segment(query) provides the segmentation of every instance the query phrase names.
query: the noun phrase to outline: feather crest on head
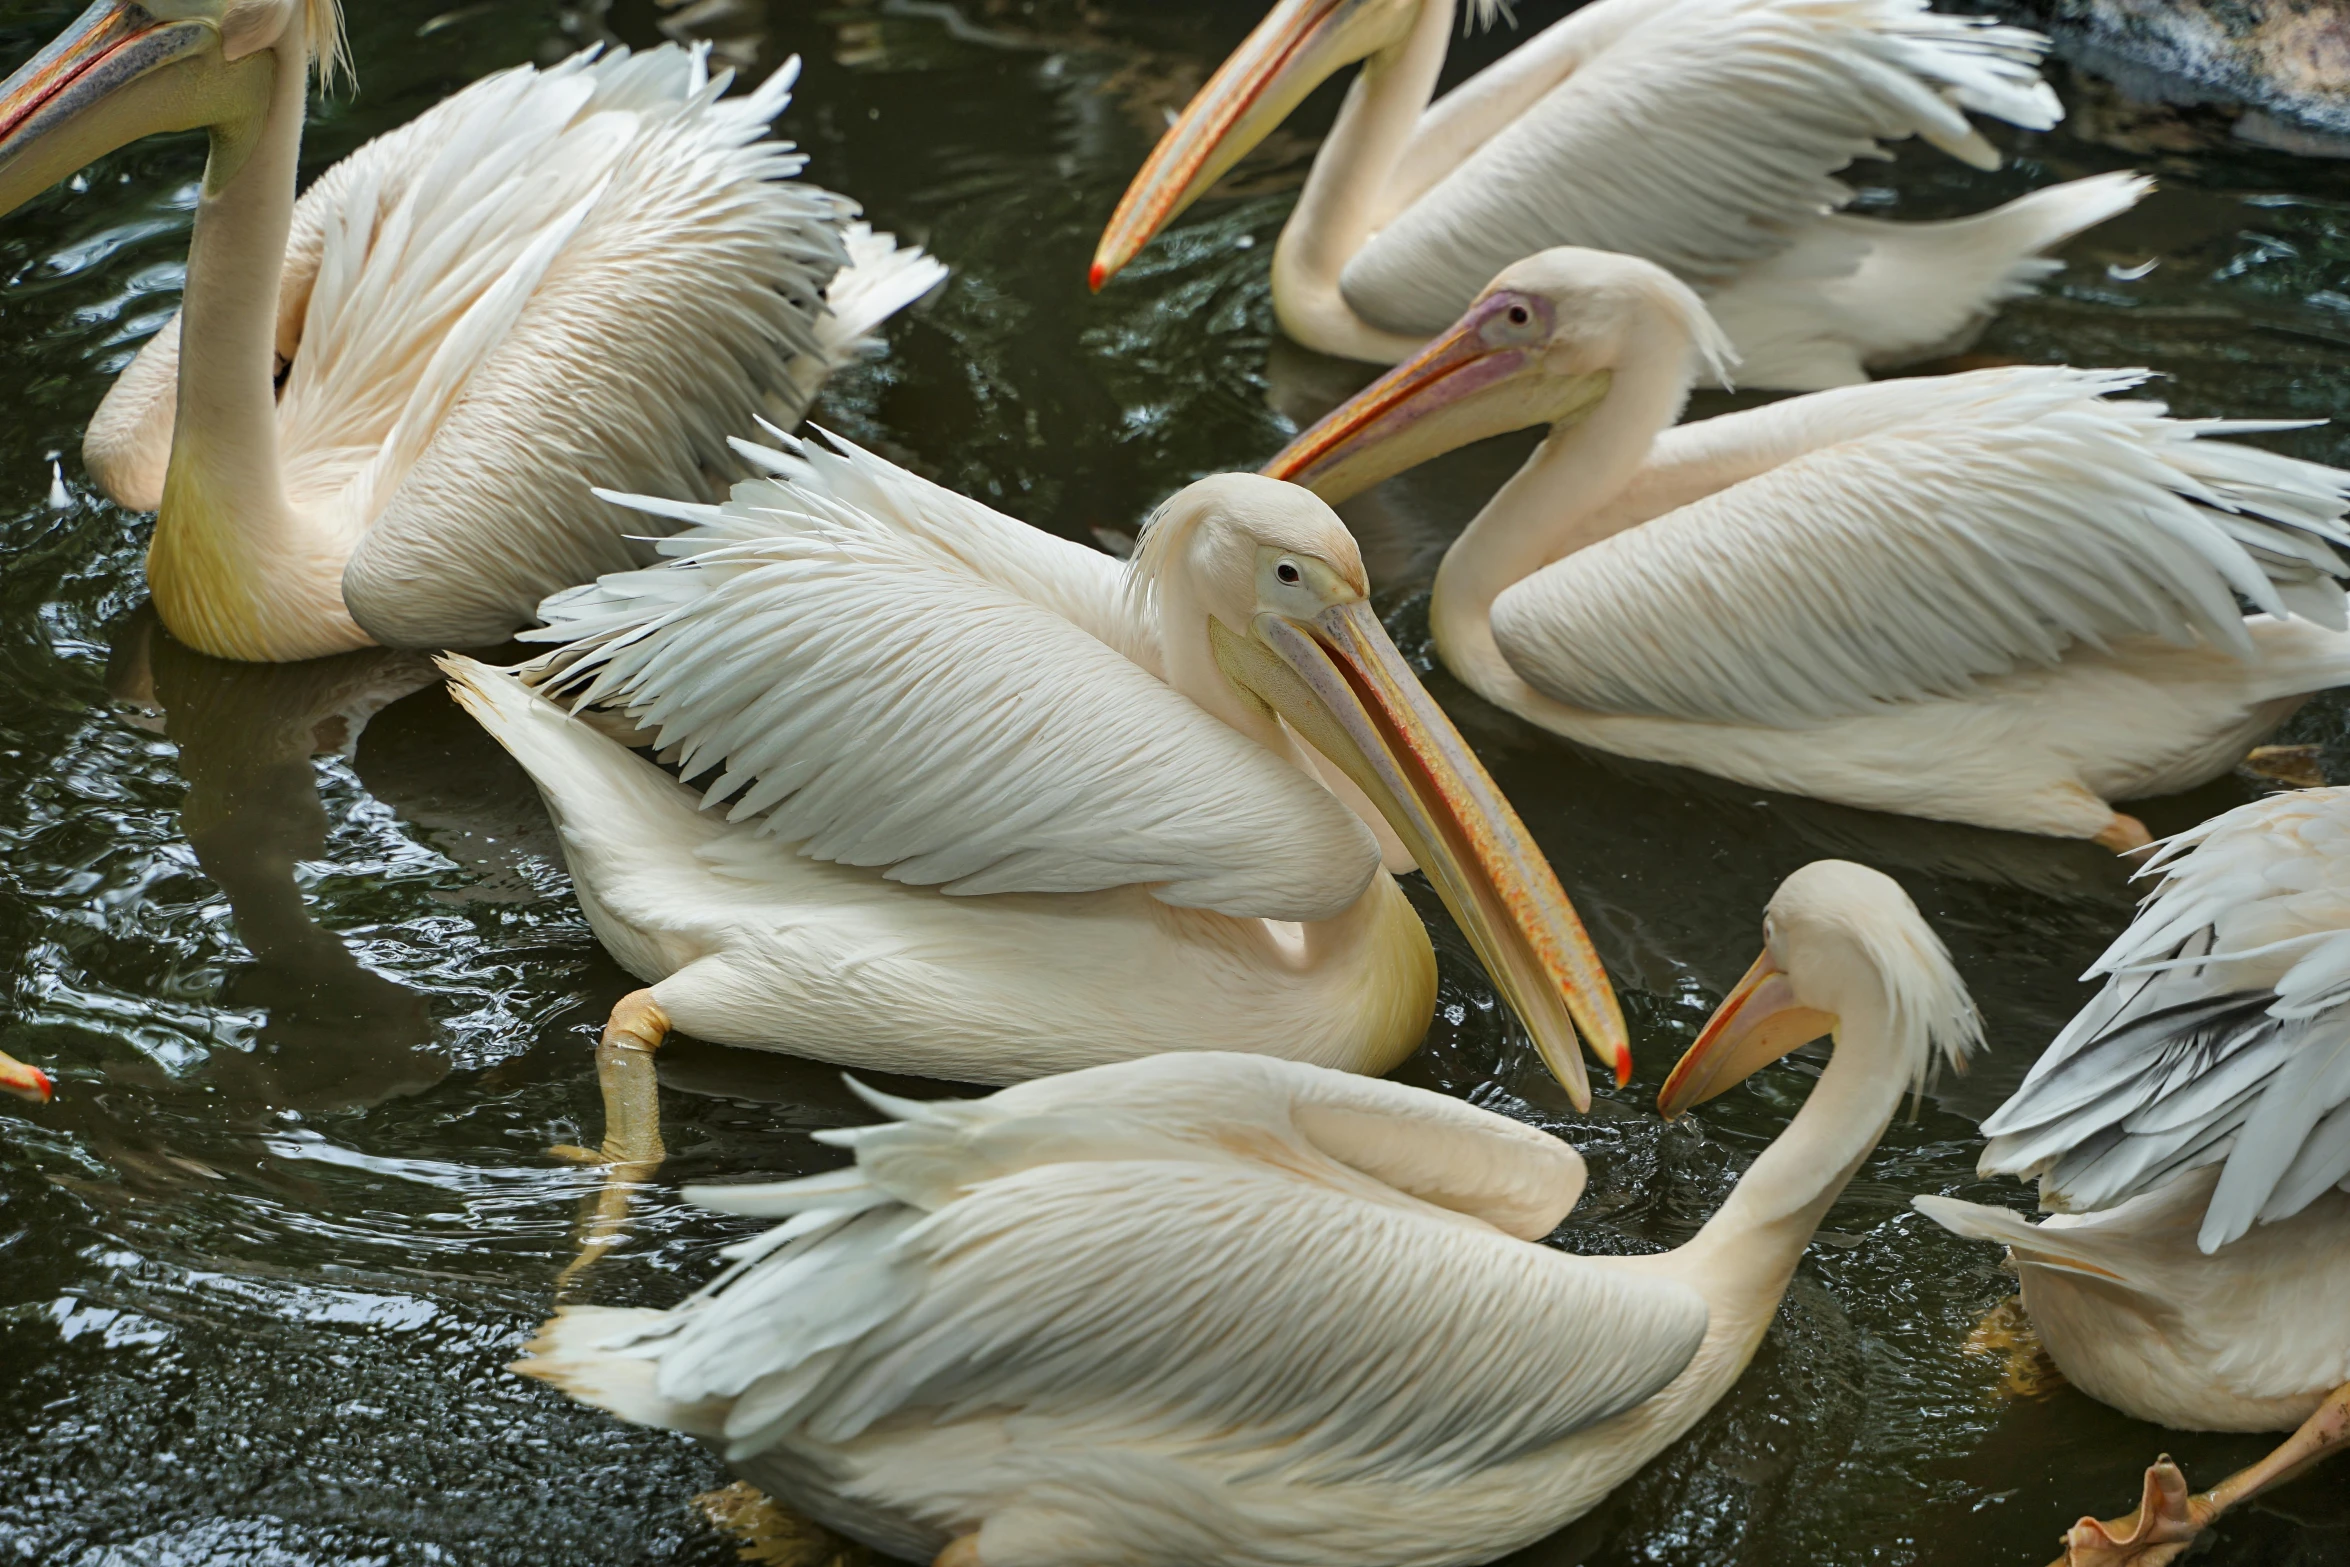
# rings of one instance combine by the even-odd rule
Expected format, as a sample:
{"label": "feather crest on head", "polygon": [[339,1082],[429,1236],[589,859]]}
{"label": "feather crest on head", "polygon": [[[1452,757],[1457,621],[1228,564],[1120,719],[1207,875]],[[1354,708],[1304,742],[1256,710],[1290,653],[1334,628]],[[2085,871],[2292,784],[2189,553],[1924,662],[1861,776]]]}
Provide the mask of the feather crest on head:
{"label": "feather crest on head", "polygon": [[303,0],[303,18],[311,62],[321,90],[330,92],[339,86],[352,85],[355,80],[341,0]]}

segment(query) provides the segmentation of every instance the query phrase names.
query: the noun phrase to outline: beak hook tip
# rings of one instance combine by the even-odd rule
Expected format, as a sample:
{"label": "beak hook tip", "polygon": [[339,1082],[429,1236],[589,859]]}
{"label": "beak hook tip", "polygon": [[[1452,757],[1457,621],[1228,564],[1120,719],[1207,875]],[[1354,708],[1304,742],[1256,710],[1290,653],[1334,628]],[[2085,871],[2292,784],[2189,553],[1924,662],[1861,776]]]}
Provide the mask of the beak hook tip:
{"label": "beak hook tip", "polygon": [[1102,262],[1096,260],[1091,265],[1088,276],[1089,291],[1098,294],[1107,282],[1109,275],[1108,270]]}

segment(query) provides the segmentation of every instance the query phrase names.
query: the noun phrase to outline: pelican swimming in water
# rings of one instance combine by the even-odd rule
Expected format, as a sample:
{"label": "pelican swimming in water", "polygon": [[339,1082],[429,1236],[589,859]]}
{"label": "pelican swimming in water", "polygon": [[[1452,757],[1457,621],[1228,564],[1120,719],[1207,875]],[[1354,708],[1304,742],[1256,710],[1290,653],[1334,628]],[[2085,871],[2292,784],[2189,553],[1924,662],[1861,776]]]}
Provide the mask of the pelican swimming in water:
{"label": "pelican swimming in water", "polygon": [[854,1152],[851,1167],[780,1185],[690,1188],[698,1202],[788,1223],[730,1251],[738,1265],[675,1311],[569,1308],[546,1326],[518,1368],[630,1420],[692,1433],[776,1498],[895,1557],[955,1567],[1406,1566],[1489,1562],[1582,1515],[1699,1420],[1735,1384],[1756,1351],[1821,1218],[1869,1155],[1907,1090],[1975,1039],[1975,1013],[1938,940],[1894,882],[1851,863],[1821,861],[1791,876],[1772,900],[1766,950],[1672,1075],[1660,1106],[1675,1115],[1832,1029],[1834,1051],[1804,1107],[1694,1238],[1659,1256],[1579,1256],[1540,1243],[1578,1201],[1585,1169],[1569,1146],[1519,1123],[1431,1092],[1261,1057],[1184,1053],[1094,1068],[973,1100],[914,1103],[866,1093],[890,1124],[817,1136]]}
{"label": "pelican swimming in water", "polygon": [[[1355,544],[1331,510],[1302,489],[1246,474],[1200,480],[1164,505],[1129,564],[1024,525],[862,451],[743,449],[776,477],[743,484],[722,508],[636,500],[688,530],[662,543],[672,562],[550,599],[538,639],[568,644],[519,674],[450,659],[459,698],[537,781],[557,825],[582,906],[609,951],[649,985],[616,1006],[603,1048],[610,1160],[636,1171],[661,1158],[648,1052],[669,1032],[894,1072],[995,1084],[1178,1048],[1247,1050],[1379,1074],[1416,1048],[1430,1021],[1437,975],[1425,926],[1383,864],[1424,868],[1554,1073],[1587,1104],[1576,1033],[1623,1079],[1630,1067],[1623,1020],[1586,935],[1538,847],[1379,627]],[[675,758],[675,777],[630,745]]]}
{"label": "pelican swimming in water", "polygon": [[[1286,334],[1321,353],[1395,364],[1453,321],[1501,267],[1542,250],[1567,244],[1634,254],[1667,267],[1700,291],[1740,352],[1747,386],[1816,389],[1864,380],[1870,370],[1956,351],[2005,302],[2058,268],[2043,252],[2133,205],[2151,185],[2131,174],[2105,174],[2037,191],[1984,214],[1942,222],[1894,223],[1843,214],[1855,193],[1836,173],[1913,135],[1978,168],[1996,169],[2000,155],[1968,121],[1969,111],[2044,130],[2063,112],[2036,70],[2047,40],[1982,18],[1933,14],[1925,0],[1597,0],[1555,23],[1430,106],[1461,0],[1281,0],[1171,126],[1126,193],[1097,248],[1091,279],[1097,289],[1297,107],[1316,85],[1357,59],[1364,62],[1280,238],[1271,267],[1275,311]],[[1469,0],[1480,23],[1507,9],[1501,0]]]}
{"label": "pelican swimming in water", "polygon": [[10,211],[107,151],[154,132],[208,128],[212,145],[194,218],[182,310],[121,376],[88,428],[84,457],[100,488],[127,508],[158,511],[147,576],[161,619],[179,639],[216,656],[258,661],[302,660],[376,643],[427,648],[502,642],[554,591],[652,558],[628,538],[645,520],[590,494],[597,483],[715,499],[740,472],[724,439],[759,415],[789,424],[868,330],[934,285],[943,269],[861,226],[844,199],[793,181],[805,160],[765,132],[788,101],[796,60],[750,95],[726,99],[699,51],[584,53],[546,71],[523,66],[486,78],[353,154],[294,197],[309,81],[343,63],[338,0],[101,0],[0,88],[0,212]]}
{"label": "pelican swimming in water", "polygon": [[54,1097],[54,1083],[48,1074],[39,1069],[17,1061],[4,1054],[0,1054],[0,1091],[38,1103],[47,1103]]}
{"label": "pelican swimming in water", "polygon": [[2131,926],[2089,971],[2106,982],[1984,1128],[1983,1174],[2036,1177],[2047,1221],[1951,1198],[1919,1197],[1916,1206],[1953,1231],[2010,1246],[2037,1338],[2073,1385],[2137,1418],[2180,1429],[2294,1432],[2273,1454],[2197,1496],[2167,1457],[2150,1468],[2140,1512],[2109,1524],[2085,1518],[2066,1536],[2070,1567],[2155,1567],[2178,1558],[2219,1513],[2349,1447],[2350,1439],[2350,1140],[2350,788],[2272,795],[2166,841],[2140,874],[2158,882]]}
{"label": "pelican swimming in water", "polygon": [[1452,330],[1299,437],[1265,469],[1336,501],[1454,447],[1503,431],[1546,424],[1550,436],[1446,552],[1429,609],[1438,654],[1467,685],[1518,716],[1587,745],[1848,805],[2137,848],[2147,831],[2110,803],[2176,792],[2223,774],[2313,692],[2350,681],[2343,587],[2350,474],[2213,437],[2298,427],[2290,423],[2168,419],[2160,404],[2116,397],[2146,380],[2144,372],[2021,367],[1863,384],[1677,426],[1699,360],[1727,367],[1730,349],[1697,296],[1657,266],[1628,257],[1561,248],[1508,267]]}

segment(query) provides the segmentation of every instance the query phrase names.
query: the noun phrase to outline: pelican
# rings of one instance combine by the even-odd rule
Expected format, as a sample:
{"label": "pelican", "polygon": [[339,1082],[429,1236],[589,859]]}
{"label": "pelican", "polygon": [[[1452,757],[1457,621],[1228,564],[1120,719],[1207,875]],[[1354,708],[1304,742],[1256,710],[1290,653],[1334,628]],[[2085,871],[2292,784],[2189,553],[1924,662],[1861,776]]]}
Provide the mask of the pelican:
{"label": "pelican", "polygon": [[[1278,242],[1271,269],[1275,313],[1288,336],[1320,352],[1392,365],[1453,321],[1501,267],[1543,249],[1570,244],[1633,254],[1667,267],[1702,292],[1743,356],[1748,385],[1812,390],[1865,380],[1870,370],[1956,351],[2003,301],[2026,293],[2059,265],[2042,253],[2131,206],[2152,186],[2131,174],[2107,174],[2043,189],[1975,217],[1900,224],[1844,215],[1855,192],[1835,176],[1854,160],[1885,157],[1884,144],[1916,135],[1977,168],[1997,169],[2000,156],[1968,119],[1969,111],[2044,130],[2063,112],[2036,70],[2046,39],[1980,18],[1932,14],[1926,0],[1595,0],[1431,105],[1460,0],[1281,0],[1171,126],[1129,188],[1101,239],[1090,276],[1096,290],[1288,115],[1322,81],[1357,59],[1364,62]],[[1469,0],[1479,23],[1507,10],[1504,0]]]}
{"label": "pelican", "polygon": [[54,1081],[42,1070],[17,1061],[4,1054],[0,1054],[0,1091],[38,1103],[48,1103],[54,1096]]}
{"label": "pelican", "polygon": [[2159,403],[2116,398],[2146,380],[2145,371],[2018,367],[1851,386],[1675,427],[1700,358],[1726,368],[1732,350],[1694,292],[1649,262],[1563,247],[1506,268],[1453,329],[1298,438],[1265,469],[1336,501],[1439,453],[1501,431],[1548,424],[1550,436],[1447,551],[1429,612],[1440,657],[1496,705],[1580,743],[1848,805],[2138,848],[2148,832],[2110,803],[2171,793],[2222,774],[2314,691],[2350,681],[2343,588],[2350,474],[2211,437],[2297,427],[2273,422],[2168,419]]}
{"label": "pelican", "polygon": [[1430,1092],[1264,1057],[1189,1052],[1097,1067],[966,1101],[916,1103],[864,1093],[891,1123],[817,1135],[855,1153],[850,1168],[779,1184],[691,1189],[695,1200],[786,1224],[731,1250],[737,1265],[675,1311],[570,1308],[545,1327],[518,1368],[630,1420],[693,1433],[771,1495],[893,1556],[951,1567],[1476,1564],[1532,1543],[1580,1515],[1691,1427],[1736,1381],[1756,1350],[1819,1220],[1873,1149],[1908,1087],[1975,1037],[1975,1013],[1938,940],[1894,882],[1861,866],[1823,860],[1791,876],[1772,900],[1767,949],[1676,1069],[1659,1104],[1674,1115],[1832,1029],[1834,1054],[1805,1107],[1690,1243],[1663,1255],[1582,1257],[1539,1244],[1577,1202],[1585,1169],[1569,1146],[1521,1124]]}
{"label": "pelican", "polygon": [[2140,874],[2157,882],[2134,922],[2089,972],[2106,982],[1984,1128],[1983,1174],[2036,1177],[2047,1221],[1945,1197],[1917,1197],[1916,1206],[1955,1232],[2010,1246],[2029,1315],[2054,1363],[2083,1391],[2140,1419],[2181,1429],[2293,1432],[2272,1455],[2196,1496],[2167,1456],[2149,1469],[2139,1512],[2109,1524],[2085,1517],[2065,1537],[2069,1567],[2155,1567],[2178,1558],[2219,1513],[2349,1447],[2350,1441],[2350,1186],[2350,788],[2275,794],[2165,841]]}
{"label": "pelican", "polygon": [[793,181],[805,159],[764,133],[789,100],[796,60],[748,96],[724,99],[702,51],[586,52],[546,71],[522,66],[487,78],[351,155],[294,199],[308,82],[345,66],[338,0],[101,0],[0,88],[0,212],[9,211],[107,151],[154,132],[207,128],[211,147],[191,236],[183,309],[124,371],[87,429],[85,459],[100,488],[128,509],[158,511],[147,576],[160,617],[179,640],[221,658],[291,662],[377,644],[429,648],[502,642],[548,593],[647,560],[627,536],[643,523],[588,493],[596,481],[716,498],[736,469],[723,438],[755,417],[795,420],[825,376],[880,321],[933,286],[943,269],[856,223],[846,200]]}
{"label": "pelican", "polygon": [[[610,1162],[640,1172],[661,1157],[648,1053],[672,1028],[721,1044],[791,1051],[856,1067],[995,1084],[1183,1047],[1259,1051],[1372,1074],[1393,1068],[1419,1044],[1432,1014],[1436,973],[1426,928],[1382,863],[1423,867],[1552,1069],[1580,1105],[1589,1101],[1576,1033],[1624,1080],[1631,1069],[1623,1021],[1589,940],[1539,848],[1379,627],[1355,544],[1330,509],[1301,489],[1247,474],[1203,479],[1167,502],[1128,564],[1016,522],[843,442],[837,450],[741,448],[775,477],[741,485],[723,507],[632,499],[685,531],[661,544],[672,561],[550,599],[538,639],[566,644],[519,674],[448,660],[459,699],[537,781],[557,825],[582,905],[608,950],[649,985],[616,1005],[603,1044]],[[677,777],[629,748],[638,742],[676,759]]]}

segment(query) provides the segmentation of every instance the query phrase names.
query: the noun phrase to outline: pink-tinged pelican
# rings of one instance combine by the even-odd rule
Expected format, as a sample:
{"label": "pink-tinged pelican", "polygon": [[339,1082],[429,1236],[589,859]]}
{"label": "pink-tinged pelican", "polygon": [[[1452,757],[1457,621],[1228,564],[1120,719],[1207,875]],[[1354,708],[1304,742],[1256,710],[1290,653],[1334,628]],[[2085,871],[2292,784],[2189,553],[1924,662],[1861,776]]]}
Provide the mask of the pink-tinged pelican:
{"label": "pink-tinged pelican", "polygon": [[38,1103],[48,1103],[54,1096],[54,1081],[42,1070],[17,1061],[4,1054],[0,1054],[0,1091]]}
{"label": "pink-tinged pelican", "polygon": [[[673,561],[550,599],[538,639],[568,644],[518,673],[448,660],[462,702],[536,779],[559,829],[581,903],[609,951],[649,985],[616,1006],[603,1045],[610,1161],[637,1172],[661,1158],[649,1052],[673,1028],[705,1040],[961,1081],[1003,1083],[1171,1049],[1244,1049],[1376,1074],[1418,1046],[1431,1017],[1437,975],[1425,926],[1383,864],[1424,869],[1552,1069],[1580,1105],[1589,1099],[1576,1034],[1623,1080],[1631,1069],[1623,1020],[1583,928],[1538,847],[1378,625],[1355,543],[1329,508],[1302,489],[1246,474],[1200,480],[1164,505],[1129,564],[1029,527],[847,445],[741,450],[775,477],[743,484],[723,507],[632,500],[688,530],[662,543]],[[629,744],[675,760],[673,777]]]}
{"label": "pink-tinged pelican", "polygon": [[851,1166],[794,1183],[689,1189],[697,1201],[786,1224],[730,1250],[738,1265],[675,1311],[570,1308],[547,1325],[518,1369],[628,1419],[694,1434],[770,1495],[896,1557],[948,1567],[1195,1567],[1433,1567],[1491,1561],[1586,1512],[1704,1416],[1751,1361],[1816,1227],[1938,1053],[1960,1054],[1975,1037],[1975,1014],[1938,940],[1892,881],[1832,860],[1798,871],[1772,899],[1767,950],[1676,1070],[1661,1104],[1674,1114],[1832,1029],[1834,1052],[1805,1106],[1696,1237],[1661,1256],[1580,1256],[1540,1244],[1579,1199],[1585,1170],[1571,1147],[1522,1124],[1426,1091],[1264,1058],[1192,1052],[1100,1067],[970,1100],[914,1103],[866,1093],[888,1124],[818,1136],[854,1152]]}
{"label": "pink-tinged pelican", "polygon": [[650,559],[628,537],[644,520],[591,495],[597,482],[715,498],[734,473],[724,436],[757,417],[795,421],[828,371],[878,322],[931,287],[942,269],[855,223],[852,203],[793,180],[805,160],[765,132],[788,101],[795,61],[750,95],[727,99],[700,51],[586,53],[550,69],[518,68],[486,78],[332,167],[296,202],[295,184],[309,80],[343,64],[338,0],[101,0],[0,88],[0,213],[14,208],[107,151],[154,132],[208,128],[212,145],[194,220],[182,310],[121,376],[88,428],[84,457],[100,488],[127,508],[158,511],[147,574],[159,615],[179,639],[216,656],[261,661],[301,660],[369,645],[472,646],[504,641],[550,592]]}
{"label": "pink-tinged pelican", "polygon": [[2350,681],[2343,586],[2350,474],[2212,437],[2297,427],[2288,423],[2168,419],[2158,403],[2119,399],[2145,372],[2021,367],[1857,385],[1675,427],[1700,362],[1726,367],[1732,351],[1696,294],[1650,262],[1563,248],[1507,268],[1452,330],[1299,437],[1266,468],[1335,501],[1445,451],[1498,432],[1547,424],[1551,435],[1447,551],[1429,609],[1439,655],[1458,676],[1495,704],[1580,743],[1848,805],[2137,848],[2147,831],[2110,803],[2173,793],[2220,775],[2313,692]]}
{"label": "pink-tinged pelican", "polygon": [[2106,982],[1984,1128],[1983,1174],[2037,1178],[2046,1220],[1949,1198],[1918,1197],[1917,1206],[1953,1231],[2010,1246],[2037,1336],[2065,1377],[2088,1394],[2141,1419],[2180,1429],[2294,1432],[2273,1454],[2197,1496],[2167,1457],[2150,1467],[2139,1512],[2107,1524],[2085,1517],[2065,1538],[2070,1567],[2155,1567],[2177,1559],[2218,1514],[2350,1447],[2350,795],[2339,788],[2280,794],[2239,808],[2165,842],[2141,873],[2158,881],[2133,923],[2089,972]]}
{"label": "pink-tinged pelican", "polygon": [[[2057,122],[2062,108],[2036,71],[2047,40],[2033,32],[1930,11],[1926,0],[1594,0],[1430,106],[1461,0],[1281,0],[1168,130],[1128,190],[1097,248],[1091,281],[1097,289],[1337,70],[1364,61],[1274,251],[1274,310],[1287,335],[1323,353],[1394,364],[1452,321],[1508,263],[1561,244],[1620,251],[1662,264],[1700,291],[1742,355],[1746,385],[1811,390],[1864,380],[1870,370],[1951,352],[1965,344],[2001,302],[2028,292],[2058,265],[2043,253],[2137,202],[2149,183],[2118,173],[2039,190],[1982,215],[1941,222],[1893,223],[1843,214],[1854,193],[1837,172],[1913,135],[1981,169],[1997,168],[2000,156],[1968,120],[1970,110],[2039,130]],[[1499,0],[1469,0],[1480,23],[1507,9]]]}

